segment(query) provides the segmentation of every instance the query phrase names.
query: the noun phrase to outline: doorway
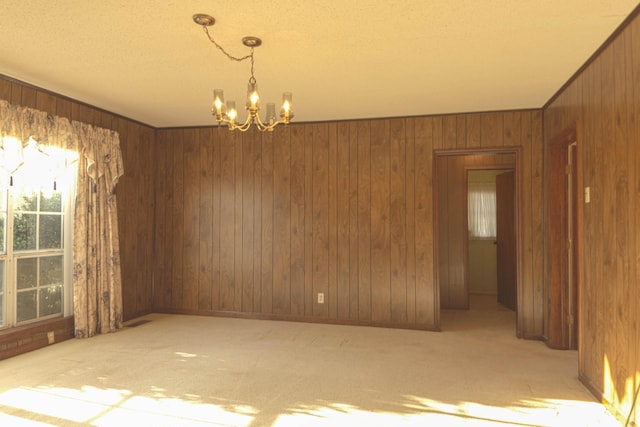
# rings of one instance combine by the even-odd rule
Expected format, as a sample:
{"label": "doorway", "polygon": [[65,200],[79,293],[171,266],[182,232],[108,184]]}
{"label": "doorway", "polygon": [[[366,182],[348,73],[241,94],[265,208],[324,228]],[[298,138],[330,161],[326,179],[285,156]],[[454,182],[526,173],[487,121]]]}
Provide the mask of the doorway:
{"label": "doorway", "polygon": [[469,308],[473,308],[474,302],[485,305],[498,303],[509,310],[516,311],[517,306],[516,302],[515,215],[515,175],[513,169],[470,169],[467,174],[468,250],[468,276]]}
{"label": "doorway", "polygon": [[[519,161],[520,150],[516,147],[505,147],[504,149],[467,151],[434,152],[434,218],[436,287],[441,310],[473,310],[475,295],[470,289],[470,248],[467,204],[468,192],[468,172],[474,170],[510,171],[511,215],[513,242],[510,248],[504,247],[513,260],[509,262],[510,272],[506,275],[511,278],[511,291],[509,295],[503,295],[511,304],[517,315],[511,316],[511,322],[515,322],[516,335],[521,337],[517,312],[520,301],[518,297],[520,263],[518,239]],[[496,253],[496,281],[497,275],[498,244],[497,235],[495,239],[489,241]],[[496,283],[493,296],[494,306],[498,307],[497,301],[498,289]],[[442,329],[447,329],[447,324],[439,323]]]}

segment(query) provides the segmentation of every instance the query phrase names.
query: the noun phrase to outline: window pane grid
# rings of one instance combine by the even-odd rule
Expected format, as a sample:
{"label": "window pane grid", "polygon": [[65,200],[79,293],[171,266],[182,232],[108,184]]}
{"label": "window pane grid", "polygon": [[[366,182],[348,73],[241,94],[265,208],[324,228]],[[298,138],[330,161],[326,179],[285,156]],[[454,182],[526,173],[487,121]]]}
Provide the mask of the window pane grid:
{"label": "window pane grid", "polygon": [[[64,313],[64,265],[65,255],[64,242],[65,212],[65,204],[62,191],[54,191],[47,193],[41,191],[19,194],[20,189],[15,187],[4,188],[0,203],[0,328],[28,323],[46,318],[59,316]],[[5,272],[6,260],[10,260],[9,270]],[[10,288],[7,293],[5,279]]]}

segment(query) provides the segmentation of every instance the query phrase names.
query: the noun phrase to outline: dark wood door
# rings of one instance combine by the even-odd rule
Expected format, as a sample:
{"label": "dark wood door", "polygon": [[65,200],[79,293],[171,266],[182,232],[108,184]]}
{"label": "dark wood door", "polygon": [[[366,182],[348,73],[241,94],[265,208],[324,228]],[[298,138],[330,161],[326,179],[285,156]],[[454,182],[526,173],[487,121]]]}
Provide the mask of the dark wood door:
{"label": "dark wood door", "polygon": [[515,180],[513,171],[509,171],[496,176],[496,194],[497,200],[496,204],[497,238],[497,292],[498,302],[504,306],[515,311],[517,306],[516,291],[517,282],[516,277],[516,246],[515,223]]}
{"label": "dark wood door", "polygon": [[[579,278],[578,273],[578,236],[576,211],[578,204],[577,160],[577,145],[572,142],[566,143],[562,141],[551,146],[549,168],[550,174],[548,219],[549,235],[549,319],[548,344],[551,348],[562,349],[577,349],[579,332],[578,325]],[[569,135],[569,141],[575,141],[575,135]]]}

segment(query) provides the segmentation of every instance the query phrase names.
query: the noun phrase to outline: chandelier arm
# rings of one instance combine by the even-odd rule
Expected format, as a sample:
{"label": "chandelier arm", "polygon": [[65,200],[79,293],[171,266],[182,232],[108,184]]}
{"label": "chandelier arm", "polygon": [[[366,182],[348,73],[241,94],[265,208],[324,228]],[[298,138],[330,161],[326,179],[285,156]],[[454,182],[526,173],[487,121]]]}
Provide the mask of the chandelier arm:
{"label": "chandelier arm", "polygon": [[265,131],[263,130],[272,131],[279,124],[285,123],[283,122],[285,121],[278,120],[268,124],[265,123],[261,120],[259,115],[255,115],[257,116],[255,117],[257,126],[260,130]]}
{"label": "chandelier arm", "polygon": [[253,121],[253,120],[252,116],[248,115],[244,123],[240,125],[236,125],[235,129],[239,130],[243,132],[247,131],[250,127]]}
{"label": "chandelier arm", "polygon": [[236,57],[230,54],[220,45],[216,42],[211,34],[210,34],[206,25],[203,25],[202,27],[208,38],[225,56],[232,60],[239,62],[243,61],[247,59],[252,59],[252,66],[253,64],[253,47],[250,54],[243,57]]}

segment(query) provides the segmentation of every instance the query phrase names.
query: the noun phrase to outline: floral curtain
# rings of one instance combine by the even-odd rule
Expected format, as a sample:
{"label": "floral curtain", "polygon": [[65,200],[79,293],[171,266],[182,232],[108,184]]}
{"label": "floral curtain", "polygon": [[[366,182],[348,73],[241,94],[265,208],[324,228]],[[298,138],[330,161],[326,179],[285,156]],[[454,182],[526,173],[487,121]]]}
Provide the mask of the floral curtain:
{"label": "floral curtain", "polygon": [[73,277],[74,285],[74,311],[75,333],[76,337],[88,337],[98,333],[112,332],[122,327],[123,320],[120,258],[116,199],[115,188],[119,178],[123,173],[123,166],[117,132],[96,127],[74,121],[73,126],[78,139],[81,156],[79,160],[73,239],[74,265]]}
{"label": "floral curtain", "polygon": [[115,187],[124,170],[117,132],[58,117],[33,109],[10,105],[7,101],[0,100],[0,162],[9,173],[15,172],[22,164],[23,147],[34,140],[44,153],[51,148],[60,148],[64,150],[51,150],[53,163],[62,166],[75,161],[79,161],[73,231],[73,276],[75,337],[89,337],[98,333],[112,332],[122,327],[122,282],[121,277]]}

